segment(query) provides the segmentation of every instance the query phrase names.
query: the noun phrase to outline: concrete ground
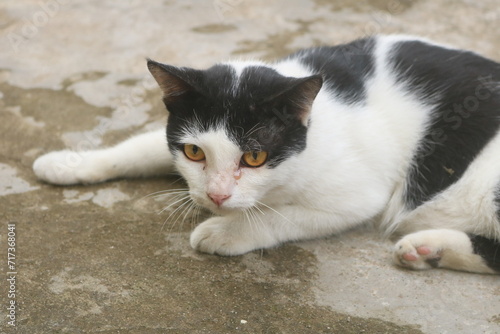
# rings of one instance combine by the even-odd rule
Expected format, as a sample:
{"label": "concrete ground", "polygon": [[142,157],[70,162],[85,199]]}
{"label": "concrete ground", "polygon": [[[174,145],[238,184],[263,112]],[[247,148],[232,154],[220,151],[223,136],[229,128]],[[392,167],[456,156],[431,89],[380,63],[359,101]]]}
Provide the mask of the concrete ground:
{"label": "concrete ground", "polygon": [[166,117],[158,91],[146,71],[145,57],[177,65],[203,67],[230,57],[259,57],[270,59],[311,45],[340,43],[372,33],[396,33],[415,34],[476,51],[500,61],[500,8],[498,0],[374,0],[370,1],[284,0],[144,1],[94,0],[25,0],[0,3],[0,273],[0,333],[419,333],[500,333],[500,277],[439,270],[412,272],[393,267],[390,256],[391,244],[368,229],[321,240],[302,242],[231,258],[196,254],[188,245],[189,230],[207,214],[194,217],[183,214],[182,209],[170,216],[176,206],[158,215],[169,199],[144,196],[180,185],[177,177],[123,180],[90,186],[56,187],[38,182],[30,169],[35,158],[43,153],[67,147],[86,149],[113,144],[132,134],[163,126]]}

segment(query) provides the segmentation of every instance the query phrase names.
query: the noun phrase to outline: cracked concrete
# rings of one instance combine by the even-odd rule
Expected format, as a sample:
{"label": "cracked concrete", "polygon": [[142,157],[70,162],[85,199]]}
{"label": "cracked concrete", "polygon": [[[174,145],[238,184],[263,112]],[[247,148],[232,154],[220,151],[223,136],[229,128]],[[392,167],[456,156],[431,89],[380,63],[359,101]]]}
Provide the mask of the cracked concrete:
{"label": "cracked concrete", "polygon": [[[166,118],[157,88],[146,70],[145,57],[181,66],[205,67],[217,61],[235,57],[271,59],[307,46],[340,43],[372,33],[400,33],[421,35],[448,44],[473,50],[500,61],[500,8],[497,1],[408,0],[346,1],[307,0],[287,1],[242,0],[186,1],[115,1],[29,0],[3,3],[0,9],[0,268],[3,282],[0,286],[0,333],[417,333],[500,333],[500,281],[497,276],[477,275],[440,270],[413,272],[393,267],[390,257],[391,244],[368,228],[321,240],[289,244],[273,250],[257,251],[240,257],[226,258],[199,254],[189,249],[189,231],[208,214],[193,215],[173,207],[158,215],[169,204],[169,196],[146,197],[154,192],[182,187],[178,177],[123,180],[88,186],[56,187],[38,182],[31,171],[31,164],[39,154],[63,148],[88,149],[113,144],[135,133],[162,127]],[[7,255],[8,223],[16,225],[16,297],[9,298]],[[9,301],[16,300],[16,327],[9,326]]]}

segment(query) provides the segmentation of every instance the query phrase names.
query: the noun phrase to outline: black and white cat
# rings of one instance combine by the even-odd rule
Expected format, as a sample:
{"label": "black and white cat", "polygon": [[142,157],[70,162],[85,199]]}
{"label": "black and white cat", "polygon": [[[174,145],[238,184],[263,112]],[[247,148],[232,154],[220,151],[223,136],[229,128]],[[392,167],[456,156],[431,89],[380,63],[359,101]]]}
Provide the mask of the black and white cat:
{"label": "black and white cat", "polygon": [[142,134],[110,148],[81,153],[82,161],[76,166],[67,165],[68,150],[46,154],[35,161],[33,168],[39,179],[55,184],[95,183],[115,178],[145,176],[177,171],[187,180],[191,201],[217,214],[195,228],[190,239],[192,247],[203,252],[235,256],[256,249],[272,247],[288,241],[321,237],[376,220],[384,233],[405,235],[395,246],[394,257],[396,264],[415,269],[438,267],[482,273],[500,273],[500,64],[473,53],[406,36],[375,36],[339,46],[306,49],[272,64],[255,61],[240,61],[217,64],[206,70],[175,67],[149,60],[147,66],[164,93],[163,100],[169,112],[167,130]]}

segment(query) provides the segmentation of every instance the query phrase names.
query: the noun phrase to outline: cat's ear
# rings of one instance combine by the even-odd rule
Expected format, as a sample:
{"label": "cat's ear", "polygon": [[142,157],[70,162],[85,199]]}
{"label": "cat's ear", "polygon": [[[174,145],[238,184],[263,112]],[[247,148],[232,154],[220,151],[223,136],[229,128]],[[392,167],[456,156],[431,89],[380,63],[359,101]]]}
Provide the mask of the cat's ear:
{"label": "cat's ear", "polygon": [[167,107],[172,104],[184,98],[189,93],[193,93],[197,91],[196,85],[200,80],[200,71],[186,68],[180,68],[156,62],[148,58],[147,65],[149,70],[163,92],[163,101]]}
{"label": "cat's ear", "polygon": [[321,75],[314,75],[312,76],[303,78],[293,79],[293,82],[289,83],[285,89],[285,90],[278,92],[269,98],[278,110],[273,110],[273,112],[282,112],[287,114],[287,118],[291,116],[297,118],[306,126],[307,126],[312,105],[323,84],[323,79]]}

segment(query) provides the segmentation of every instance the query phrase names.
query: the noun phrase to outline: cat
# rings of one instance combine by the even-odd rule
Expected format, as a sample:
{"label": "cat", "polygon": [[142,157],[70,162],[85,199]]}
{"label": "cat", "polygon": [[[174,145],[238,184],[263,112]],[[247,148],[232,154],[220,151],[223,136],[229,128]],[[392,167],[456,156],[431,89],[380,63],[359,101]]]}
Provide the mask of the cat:
{"label": "cat", "polygon": [[299,51],[273,63],[242,60],[217,64],[205,70],[171,66],[148,59],[147,67],[163,92],[163,101],[169,113],[166,129],[138,135],[113,147],[81,153],[79,164],[68,164],[69,150],[48,153],[34,161],[33,170],[40,180],[55,184],[94,183],[116,178],[149,176],[177,171],[186,180],[191,200],[197,205],[211,210],[215,215],[198,225],[190,236],[190,245],[198,251],[222,255],[239,255],[253,250],[273,247],[288,241],[317,238],[339,233],[373,220],[385,235],[399,235],[393,254],[395,264],[412,269],[444,268],[480,273],[500,274],[500,64],[472,52],[441,45],[421,38],[399,35],[378,35],[331,47],[316,47]]}

